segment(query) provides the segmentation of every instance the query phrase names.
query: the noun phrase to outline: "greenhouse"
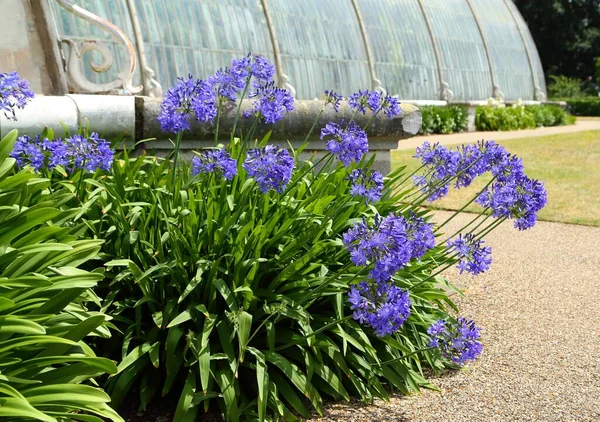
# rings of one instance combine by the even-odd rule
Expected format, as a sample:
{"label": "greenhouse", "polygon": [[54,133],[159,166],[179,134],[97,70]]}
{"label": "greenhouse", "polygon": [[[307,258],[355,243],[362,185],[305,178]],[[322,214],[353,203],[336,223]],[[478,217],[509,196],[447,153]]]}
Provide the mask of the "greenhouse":
{"label": "greenhouse", "polygon": [[[28,75],[34,86],[47,94],[116,92],[120,88],[145,95],[158,96],[176,81],[175,77],[190,74],[203,78],[215,69],[226,66],[232,59],[248,52],[264,55],[275,62],[278,85],[289,88],[298,99],[310,100],[321,96],[324,87],[347,94],[364,88],[382,90],[403,100],[463,102],[500,98],[506,100],[546,100],[546,90],[542,66],[529,30],[512,0],[332,0],[327,2],[315,0],[205,0],[131,0],[114,2],[106,0],[85,0],[78,3],[83,9],[66,0],[46,2],[33,0],[31,9],[19,1],[10,0],[1,7],[16,10],[25,19],[8,24],[22,27],[11,36],[30,51],[19,51],[8,39],[0,47],[3,56],[11,47],[17,69],[28,60],[37,63],[38,75]],[[26,33],[27,15],[33,15],[40,39]],[[54,48],[53,38],[61,48]],[[66,66],[55,65],[64,61]]]}

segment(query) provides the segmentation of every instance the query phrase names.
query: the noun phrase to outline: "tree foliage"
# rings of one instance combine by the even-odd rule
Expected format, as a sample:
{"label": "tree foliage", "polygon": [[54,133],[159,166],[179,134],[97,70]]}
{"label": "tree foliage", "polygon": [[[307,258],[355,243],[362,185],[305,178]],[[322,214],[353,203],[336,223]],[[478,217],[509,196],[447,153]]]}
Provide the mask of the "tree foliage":
{"label": "tree foliage", "polygon": [[600,0],[513,0],[528,25],[538,49],[546,75],[563,75],[585,79],[594,74],[594,65],[596,58],[600,56]]}

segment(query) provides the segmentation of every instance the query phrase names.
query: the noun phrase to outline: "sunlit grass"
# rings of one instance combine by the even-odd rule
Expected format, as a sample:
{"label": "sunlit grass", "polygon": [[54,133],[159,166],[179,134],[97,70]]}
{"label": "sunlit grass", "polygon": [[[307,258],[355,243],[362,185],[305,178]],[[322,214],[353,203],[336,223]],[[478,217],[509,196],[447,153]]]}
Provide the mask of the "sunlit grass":
{"label": "sunlit grass", "polygon": [[[522,158],[528,175],[533,178],[544,181],[548,192],[548,205],[538,214],[541,220],[600,226],[600,130],[574,133],[500,141],[508,150]],[[489,181],[489,177],[482,177],[467,189],[451,190],[449,196],[432,204],[435,208],[456,210],[461,208]],[[407,171],[413,172],[420,164],[413,158],[414,150],[392,151],[392,168],[407,164]],[[470,211],[480,211],[479,206],[475,204],[466,208]]]}

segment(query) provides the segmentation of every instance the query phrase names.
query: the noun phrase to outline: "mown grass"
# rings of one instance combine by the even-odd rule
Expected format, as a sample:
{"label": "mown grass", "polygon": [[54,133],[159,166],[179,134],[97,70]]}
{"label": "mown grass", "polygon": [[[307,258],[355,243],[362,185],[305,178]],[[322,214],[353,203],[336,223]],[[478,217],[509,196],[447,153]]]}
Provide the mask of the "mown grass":
{"label": "mown grass", "polygon": [[[600,131],[589,131],[540,137],[513,139],[499,142],[511,152],[522,158],[528,175],[533,178],[544,181],[548,194],[548,204],[539,214],[540,220],[580,224],[600,227]],[[471,199],[489,181],[489,177],[482,177],[468,188],[459,190],[453,189],[447,197],[430,205],[434,208],[455,210],[459,209]],[[407,171],[413,172],[420,164],[413,158],[414,150],[392,150],[392,168],[407,164]],[[480,211],[478,204],[471,204],[466,211]]]}

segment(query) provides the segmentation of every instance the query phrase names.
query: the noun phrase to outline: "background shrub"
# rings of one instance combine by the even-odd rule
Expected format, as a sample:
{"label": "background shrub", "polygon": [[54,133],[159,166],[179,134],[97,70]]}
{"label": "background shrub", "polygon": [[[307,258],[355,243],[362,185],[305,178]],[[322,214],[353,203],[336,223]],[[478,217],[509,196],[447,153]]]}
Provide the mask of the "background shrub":
{"label": "background shrub", "polygon": [[508,106],[504,107],[482,106],[477,107],[475,123],[477,130],[484,131],[500,131],[517,130],[546,126],[553,126],[569,124],[574,122],[563,108],[553,105],[532,105],[528,106]]}
{"label": "background shrub", "polygon": [[600,97],[584,97],[586,98],[571,99],[569,98],[563,100],[567,102],[569,111],[574,115],[579,116],[600,116]]}
{"label": "background shrub", "polygon": [[420,130],[420,134],[445,134],[465,131],[468,127],[468,115],[465,107],[452,105],[446,106],[424,106],[420,107],[422,115],[422,125]]}
{"label": "background shrub", "polygon": [[565,76],[550,75],[550,82],[547,88],[549,98],[578,98],[584,95],[581,88],[581,81],[576,78],[572,78]]}
{"label": "background shrub", "polygon": [[117,373],[116,365],[110,360],[97,357],[84,340],[90,336],[108,337],[107,316],[100,312],[89,312],[87,302],[100,302],[90,290],[103,278],[102,272],[88,272],[77,268],[98,254],[102,240],[78,240],[82,230],[71,222],[81,209],[64,207],[75,195],[58,185],[49,191],[50,181],[28,170],[14,171],[15,158],[8,158],[18,134],[13,130],[0,143],[0,416],[1,420],[82,421],[100,422],[104,420],[123,421],[108,405],[111,398],[100,389],[83,383],[97,376]]}

